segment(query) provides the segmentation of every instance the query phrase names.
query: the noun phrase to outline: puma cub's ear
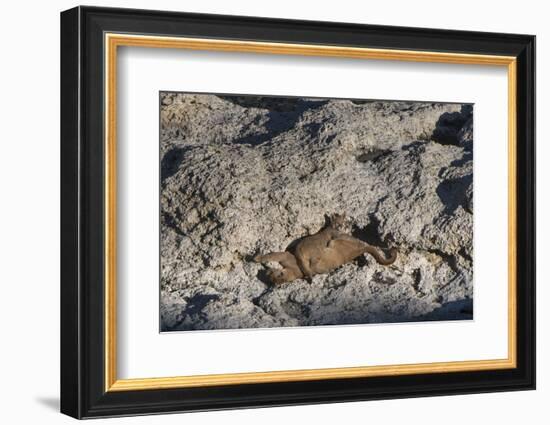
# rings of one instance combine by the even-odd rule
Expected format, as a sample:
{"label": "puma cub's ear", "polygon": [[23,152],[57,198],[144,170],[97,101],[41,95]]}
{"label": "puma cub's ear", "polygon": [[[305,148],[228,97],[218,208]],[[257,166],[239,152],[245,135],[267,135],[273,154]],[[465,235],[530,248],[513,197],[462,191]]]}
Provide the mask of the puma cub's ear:
{"label": "puma cub's ear", "polygon": [[346,214],[344,213],[340,214],[333,214],[330,219],[331,225],[331,226],[336,227],[344,226],[345,224],[346,218]]}

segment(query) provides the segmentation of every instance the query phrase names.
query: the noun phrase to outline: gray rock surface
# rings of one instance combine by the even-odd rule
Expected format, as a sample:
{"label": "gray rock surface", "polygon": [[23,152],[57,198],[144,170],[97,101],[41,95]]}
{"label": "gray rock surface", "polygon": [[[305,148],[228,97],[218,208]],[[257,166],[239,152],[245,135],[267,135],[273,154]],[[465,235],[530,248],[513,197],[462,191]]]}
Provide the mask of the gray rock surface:
{"label": "gray rock surface", "polygon": [[[472,319],[473,276],[472,259],[473,218],[472,189],[472,106],[455,104],[248,97],[161,93],[161,330],[215,329],[463,319]],[[392,266],[381,266],[367,255],[330,273],[314,276],[311,282],[299,280],[274,287],[265,282],[265,267],[250,260],[256,254],[284,250],[296,239],[316,232],[324,226],[327,214],[344,213],[348,216],[347,231],[360,239],[383,248],[396,247],[400,254]]]}

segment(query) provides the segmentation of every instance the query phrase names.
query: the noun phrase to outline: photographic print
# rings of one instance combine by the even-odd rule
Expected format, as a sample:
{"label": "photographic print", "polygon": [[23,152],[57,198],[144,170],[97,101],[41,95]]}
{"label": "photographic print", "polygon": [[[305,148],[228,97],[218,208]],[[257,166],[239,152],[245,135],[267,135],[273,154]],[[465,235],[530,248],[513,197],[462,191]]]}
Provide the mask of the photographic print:
{"label": "photographic print", "polygon": [[458,320],[473,320],[473,104],[381,100],[160,92],[160,328],[161,332]]}

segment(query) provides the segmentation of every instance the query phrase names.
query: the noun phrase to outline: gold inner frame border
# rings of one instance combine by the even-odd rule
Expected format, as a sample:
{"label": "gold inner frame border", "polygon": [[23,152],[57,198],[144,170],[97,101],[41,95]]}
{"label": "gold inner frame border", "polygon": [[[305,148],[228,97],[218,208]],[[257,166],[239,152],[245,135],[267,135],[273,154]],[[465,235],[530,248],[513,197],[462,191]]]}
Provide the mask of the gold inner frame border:
{"label": "gold inner frame border", "polygon": [[[110,33],[104,33],[105,59],[104,67],[105,77],[105,114],[104,118],[105,178],[104,194],[105,206],[105,271],[104,275],[105,305],[104,329],[105,345],[104,359],[105,363],[104,375],[105,391],[127,391],[249,384],[405,375],[428,373],[441,373],[509,369],[517,367],[517,327],[516,260],[517,256],[516,201],[516,150],[517,140],[516,95],[517,77],[515,56],[504,56],[352,47],[213,39],[188,38]],[[116,222],[117,200],[116,190],[117,82],[117,52],[120,46],[133,47],[162,48],[291,55],[318,56],[415,62],[505,66],[508,73],[508,357],[503,359],[350,367],[201,375],[121,379],[117,378],[116,266],[117,262]]]}

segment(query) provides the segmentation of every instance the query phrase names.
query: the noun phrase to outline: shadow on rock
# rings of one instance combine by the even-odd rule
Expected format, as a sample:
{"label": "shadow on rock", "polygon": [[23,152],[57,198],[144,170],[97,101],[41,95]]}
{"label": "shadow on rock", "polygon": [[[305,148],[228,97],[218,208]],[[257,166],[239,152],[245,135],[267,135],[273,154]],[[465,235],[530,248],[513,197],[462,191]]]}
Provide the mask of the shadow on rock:
{"label": "shadow on rock", "polygon": [[470,200],[468,199],[469,189],[472,184],[473,178],[472,173],[461,177],[444,181],[440,183],[436,190],[438,196],[445,207],[443,214],[452,215],[459,206],[461,206],[468,211],[470,210]]}
{"label": "shadow on rock", "polygon": [[184,311],[184,315],[187,316],[200,313],[210,302],[219,300],[219,295],[211,294],[197,294],[192,297],[188,300],[186,308]]}
{"label": "shadow on rock", "polygon": [[306,111],[310,111],[325,105],[329,101],[320,99],[285,98],[248,96],[219,96],[224,100],[240,106],[249,108],[253,107],[269,110],[267,114],[268,120],[263,126],[265,131],[259,134],[248,135],[239,139],[232,141],[233,144],[243,144],[255,146],[262,144],[295,127],[301,116]]}
{"label": "shadow on rock", "polygon": [[161,160],[161,182],[163,182],[168,178],[175,174],[178,170],[185,157],[186,152],[194,147],[189,146],[184,147],[175,147],[165,153]]}
{"label": "shadow on rock", "polygon": [[429,313],[418,318],[418,320],[427,321],[454,320],[473,320],[473,299],[465,299],[449,302],[447,303]]}
{"label": "shadow on rock", "polygon": [[268,270],[264,268],[261,268],[256,275],[257,279],[259,280],[263,283],[268,286],[273,286],[273,285],[270,280],[268,273]]}
{"label": "shadow on rock", "polygon": [[371,162],[375,162],[391,153],[392,151],[388,149],[375,149],[377,148],[362,153],[356,157],[357,161],[362,163]]}
{"label": "shadow on rock", "polygon": [[196,319],[203,316],[203,311],[206,306],[212,302],[217,302],[220,298],[220,296],[215,294],[197,294],[187,299],[187,303],[185,307],[181,312],[179,316],[179,319],[176,323],[169,326],[162,321],[161,322],[161,330],[162,332],[178,330],[179,331],[186,331],[190,330],[201,329],[198,325],[201,321]]}
{"label": "shadow on rock", "polygon": [[352,236],[369,244],[374,246],[383,247],[387,245],[382,238],[380,234],[379,229],[380,222],[372,213],[369,217],[369,221],[368,225],[364,227],[360,227],[355,225],[352,228]]}
{"label": "shadow on rock", "polygon": [[460,112],[447,112],[442,114],[437,122],[431,138],[435,142],[445,145],[461,145],[460,140],[463,127],[471,121],[473,116],[473,109],[472,105],[463,105]]}

